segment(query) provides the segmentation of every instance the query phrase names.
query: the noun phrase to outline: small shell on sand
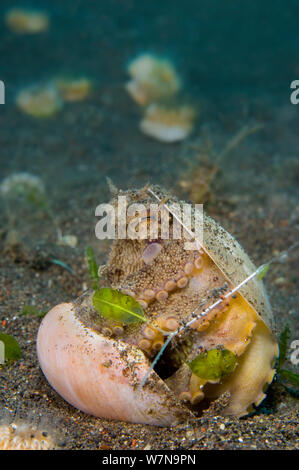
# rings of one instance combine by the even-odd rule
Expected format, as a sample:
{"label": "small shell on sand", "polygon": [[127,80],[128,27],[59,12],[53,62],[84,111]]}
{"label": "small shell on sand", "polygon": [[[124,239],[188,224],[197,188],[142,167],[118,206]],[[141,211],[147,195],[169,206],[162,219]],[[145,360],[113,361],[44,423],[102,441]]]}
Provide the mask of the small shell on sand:
{"label": "small shell on sand", "polygon": [[19,173],[14,173],[8,176],[0,182],[0,193],[3,197],[8,196],[12,193],[23,193],[28,191],[32,191],[37,192],[41,194],[45,194],[45,187],[40,177],[31,174],[26,172]]}
{"label": "small shell on sand", "polygon": [[26,88],[20,91],[16,98],[16,103],[19,108],[25,113],[39,118],[48,117],[54,114],[60,110],[63,106],[63,102],[60,97],[59,93],[55,86],[51,84],[47,84],[43,85],[37,85]]}
{"label": "small shell on sand", "polygon": [[49,29],[50,22],[48,17],[46,13],[38,11],[28,10],[23,9],[19,8],[13,8],[6,13],[5,20],[7,26],[12,32],[20,34],[34,34],[46,31]]}
{"label": "small shell on sand", "polygon": [[76,236],[74,235],[63,235],[58,239],[57,244],[60,246],[70,246],[68,247],[74,248],[77,246],[78,242],[78,240]]}
{"label": "small shell on sand", "polygon": [[81,77],[79,78],[60,78],[56,79],[56,85],[63,99],[68,102],[82,101],[87,98],[90,93],[92,88],[92,84],[91,80],[85,77]]}
{"label": "small shell on sand", "polygon": [[159,141],[170,143],[180,141],[186,138],[190,134],[193,129],[193,124],[195,117],[195,112],[192,107],[187,105],[175,107],[168,107],[152,104],[146,110],[145,115],[140,124],[140,130],[145,134]]}
{"label": "small shell on sand", "polygon": [[147,54],[143,54],[134,59],[128,66],[128,73],[132,79],[126,84],[126,88],[129,93],[138,104],[142,106],[146,105],[160,99],[172,96],[180,90],[181,86],[181,81],[174,67],[168,59],[157,57],[148,53]]}
{"label": "small shell on sand", "polygon": [[0,450],[51,450],[56,447],[54,442],[52,438],[48,432],[42,431],[31,425],[24,422],[15,423],[5,424],[0,425]]}

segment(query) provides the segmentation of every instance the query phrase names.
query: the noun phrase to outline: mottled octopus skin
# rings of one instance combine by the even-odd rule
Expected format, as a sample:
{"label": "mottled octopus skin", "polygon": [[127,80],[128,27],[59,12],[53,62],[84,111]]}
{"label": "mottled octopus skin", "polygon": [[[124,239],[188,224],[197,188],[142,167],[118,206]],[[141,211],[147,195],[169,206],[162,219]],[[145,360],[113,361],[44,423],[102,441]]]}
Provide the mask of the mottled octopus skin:
{"label": "mottled octopus skin", "polygon": [[[149,321],[147,325],[142,324],[132,332],[126,328],[103,319],[94,328],[91,320],[94,315],[91,299],[93,293],[87,293],[82,301],[59,305],[50,311],[41,324],[37,341],[38,358],[45,376],[56,391],[74,406],[90,414],[101,417],[162,426],[188,419],[192,414],[184,402],[189,401],[192,407],[205,397],[212,401],[228,391],[230,396],[227,406],[223,410],[223,414],[244,416],[264,399],[266,386],[271,383],[275,372],[274,363],[278,353],[278,346],[272,331],[274,324],[271,308],[261,280],[254,278],[223,306],[197,321],[191,330],[184,330],[179,339],[178,347],[187,360],[193,360],[202,350],[223,347],[232,351],[237,357],[237,366],[231,374],[215,382],[196,377],[183,362],[164,382],[154,371],[137,396],[136,390],[157,351],[164,343],[163,335],[156,327],[166,331],[175,330],[180,322],[190,318],[190,313],[205,299],[205,307],[215,301],[213,292],[218,289],[235,287],[256,269],[238,242],[212,219],[205,215],[203,245],[199,252],[186,253],[183,247],[184,241],[153,241],[161,244],[161,251],[151,260],[148,256],[147,240],[115,240],[106,266],[105,285],[120,290],[136,298],[144,308]],[[141,202],[147,205],[153,202],[144,189],[123,193],[133,202]],[[158,188],[154,189],[162,200],[167,195],[168,203],[179,202]],[[91,317],[85,315],[86,307],[91,311]],[[172,355],[170,361],[177,361]]]}

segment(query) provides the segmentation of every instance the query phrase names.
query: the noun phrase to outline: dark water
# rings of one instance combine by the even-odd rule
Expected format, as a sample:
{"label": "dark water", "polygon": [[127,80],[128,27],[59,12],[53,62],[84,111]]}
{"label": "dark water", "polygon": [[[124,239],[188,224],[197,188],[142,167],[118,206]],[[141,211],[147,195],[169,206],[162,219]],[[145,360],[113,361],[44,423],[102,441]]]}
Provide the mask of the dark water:
{"label": "dark water", "polygon": [[[245,188],[249,195],[256,194],[266,199],[281,193],[291,196],[297,193],[298,169],[296,165],[298,142],[298,107],[290,103],[290,83],[299,76],[299,32],[298,28],[299,2],[295,0],[284,1],[234,1],[198,0],[151,2],[127,0],[38,1],[34,2],[2,0],[0,7],[0,78],[6,85],[6,104],[0,107],[0,174],[2,178],[15,172],[24,171],[39,175],[44,181],[53,204],[64,203],[66,207],[88,197],[92,198],[90,211],[99,199],[107,198],[106,175],[121,187],[140,186],[148,181],[163,184],[177,191],[179,181],[188,165],[195,158],[191,148],[194,142],[204,152],[208,141],[212,151],[209,157],[213,162],[227,144],[244,126],[263,125],[264,130],[242,143],[241,147],[224,159],[218,158],[216,163],[224,170],[223,191],[227,194],[242,194]],[[129,60],[144,52],[149,52],[170,58],[182,78],[184,99],[193,102],[199,115],[193,134],[186,141],[172,145],[162,144],[143,135],[138,128],[142,112],[123,88],[128,79],[126,68]],[[65,105],[62,111],[49,119],[35,119],[21,112],[14,101],[21,88],[64,74],[89,76],[94,82],[94,92],[85,102]],[[16,6],[40,9],[50,15],[50,30],[40,34],[21,35],[11,32],[4,23],[5,12]],[[286,172],[282,165],[291,160]]]}
{"label": "dark water", "polygon": [[2,0],[0,10],[1,15],[10,7],[19,5],[46,10],[51,16],[52,27],[48,34],[28,37],[12,35],[3,25],[0,32],[1,77],[7,84],[8,94],[15,86],[40,79],[50,73],[65,70],[81,70],[97,77],[100,83],[121,83],[125,78],[125,63],[136,54],[148,49],[172,58],[186,78],[188,85],[199,92],[213,94],[235,93],[272,94],[288,95],[289,82],[296,76],[298,64],[299,33],[298,26],[299,4],[297,0],[281,1],[242,1],[194,0],[178,1],[166,0],[158,2],[108,0],[101,2],[95,0],[55,1],[18,1]]}
{"label": "dark water", "polygon": [[[127,0],[90,0],[38,1],[34,2],[2,0],[0,7],[0,79],[4,81],[6,89],[6,104],[0,106],[0,179],[15,173],[26,172],[39,176],[46,186],[48,201],[58,225],[63,226],[72,217],[75,221],[72,230],[86,243],[94,239],[94,208],[110,198],[106,180],[108,175],[119,188],[140,187],[148,182],[161,184],[187,199],[191,194],[181,194],[180,181],[186,177],[192,182],[188,168],[198,165],[198,154],[220,169],[220,186],[212,183],[211,192],[216,201],[211,211],[228,228],[257,256],[267,256],[262,242],[255,243],[248,235],[242,221],[230,227],[224,214],[231,214],[231,203],[257,221],[262,214],[278,230],[269,237],[280,244],[279,249],[285,248],[286,241],[280,231],[277,219],[289,220],[292,227],[291,243],[297,235],[299,118],[299,107],[290,103],[290,83],[299,76],[299,2],[295,0],[283,1],[234,1],[198,0],[151,2]],[[146,51],[170,59],[183,80],[182,98],[193,105],[199,114],[193,132],[186,140],[175,144],[161,143],[142,134],[138,128],[143,111],[126,92],[124,85],[128,79],[127,70],[128,62]],[[21,112],[16,105],[16,96],[23,88],[64,74],[90,77],[94,85],[92,93],[85,101],[65,104],[61,111],[47,119],[38,119]],[[4,22],[6,11],[15,6],[40,9],[50,16],[50,30],[39,34],[22,35],[11,32]],[[259,131],[241,141],[228,153],[223,152],[241,129],[262,126]],[[46,237],[56,230],[40,225],[42,232],[36,234],[37,239]],[[4,235],[10,222],[4,217],[2,222]],[[260,241],[265,237],[264,228],[260,227]],[[27,225],[25,216],[22,229]]]}
{"label": "dark water", "polygon": [[[136,130],[140,111],[125,94],[123,86],[127,79],[126,65],[136,54],[148,51],[166,56],[172,60],[184,81],[184,92],[191,100],[198,99],[202,110],[200,123],[203,127],[224,113],[229,132],[236,130],[238,121],[262,111],[267,106],[266,119],[281,106],[280,114],[298,114],[289,103],[290,84],[299,72],[298,58],[299,36],[297,20],[299,13],[299,2],[295,0],[284,1],[245,1],[241,3],[230,0],[224,2],[213,0],[151,2],[108,0],[101,2],[88,0],[80,1],[16,1],[2,0],[0,8],[2,23],[0,34],[0,77],[6,84],[6,105],[1,107],[1,156],[4,175],[14,170],[41,171],[49,166],[49,170],[66,169],[64,180],[82,178],[72,171],[68,162],[77,162],[80,155],[84,155],[84,161],[94,167],[95,160],[100,165],[95,169],[102,174],[108,174],[118,180],[117,169],[125,171],[128,182],[132,183],[131,176],[137,169],[160,179],[161,173],[172,172],[169,161],[177,157],[178,146],[171,150],[171,158],[168,149],[139,136]],[[23,87],[62,73],[71,74],[86,74],[96,82],[93,98],[84,105],[69,107],[54,119],[42,123],[20,115],[14,104],[16,93]],[[46,33],[31,35],[18,35],[9,31],[3,23],[3,16],[8,9],[17,5],[45,10],[51,17],[51,29]],[[215,140],[224,127],[220,122],[221,129],[215,131]],[[180,169],[179,157],[176,168]]]}
{"label": "dark water", "polygon": [[[290,83],[299,76],[299,30],[297,22],[299,15],[299,2],[295,0],[283,1],[237,1],[196,0],[155,2],[108,0],[14,2],[3,0],[0,7],[0,79],[4,81],[6,89],[6,104],[0,106],[0,179],[22,170],[41,177],[46,187],[49,201],[58,219],[75,210],[79,215],[86,208],[92,228],[95,205],[110,197],[106,182],[107,175],[121,188],[140,186],[148,182],[162,184],[176,193],[180,192],[180,183],[190,165],[196,165],[198,152],[222,170],[220,191],[211,187],[219,203],[234,196],[249,198],[252,208],[258,202],[270,209],[273,196],[285,201],[285,206],[276,210],[291,213],[298,202],[298,107],[290,102]],[[183,82],[182,99],[193,104],[198,114],[193,133],[184,141],[174,144],[161,143],[142,134],[138,128],[143,111],[126,92],[124,85],[128,79],[127,70],[128,62],[145,51],[171,59]],[[88,76],[94,83],[93,92],[85,101],[65,104],[61,111],[47,119],[37,119],[19,111],[15,100],[19,91],[33,84],[49,80],[58,75]],[[50,28],[45,33],[28,35],[16,34],[8,29],[4,20],[6,12],[16,6],[40,9],[50,16]],[[235,149],[222,156],[226,146],[244,128],[262,125],[262,129],[240,142]]]}

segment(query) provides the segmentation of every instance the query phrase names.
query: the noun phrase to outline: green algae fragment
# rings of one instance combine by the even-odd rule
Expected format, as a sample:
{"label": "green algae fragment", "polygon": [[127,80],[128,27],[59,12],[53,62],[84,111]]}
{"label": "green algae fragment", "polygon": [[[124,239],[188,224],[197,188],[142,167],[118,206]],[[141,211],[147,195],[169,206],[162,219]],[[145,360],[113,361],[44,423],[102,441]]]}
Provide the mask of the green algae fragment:
{"label": "green algae fragment", "polygon": [[25,305],[22,307],[21,314],[22,316],[33,315],[33,316],[44,317],[48,311],[47,310],[43,311],[39,311],[35,306],[29,305]]}
{"label": "green algae fragment", "polygon": [[277,377],[279,381],[291,396],[292,394],[298,398],[298,390],[293,390],[286,386],[284,382],[285,381],[293,385],[298,389],[299,387],[299,374],[294,373],[286,369],[282,369],[281,366],[283,366],[287,359],[289,342],[290,336],[290,329],[288,325],[286,325],[281,333],[279,337],[279,355],[276,361],[276,366]]}
{"label": "green algae fragment", "polygon": [[48,204],[43,193],[35,189],[31,189],[31,190],[25,193],[26,200],[31,204],[42,210],[47,211],[48,209]]}
{"label": "green algae fragment", "polygon": [[74,275],[75,275],[75,273],[73,269],[65,263],[62,261],[55,259],[51,259],[50,261],[54,264],[55,264],[62,267],[67,270]]}
{"label": "green algae fragment", "polygon": [[279,369],[279,374],[282,378],[286,380],[293,385],[297,387],[299,387],[299,374],[297,374],[285,369]]}
{"label": "green algae fragment", "polygon": [[201,378],[209,380],[217,380],[230,373],[233,371],[236,365],[237,359],[236,355],[230,351],[226,349],[211,349],[200,354],[192,361],[188,363],[189,367],[195,375]]}
{"label": "green algae fragment", "polygon": [[259,273],[257,276],[258,281],[259,280],[262,280],[266,275],[270,267],[270,264],[266,264],[262,266],[261,267]]}
{"label": "green algae fragment", "polygon": [[4,360],[5,362],[10,361],[17,361],[21,356],[21,351],[20,347],[18,343],[12,336],[2,333],[0,333],[0,341],[1,351],[4,352]]}
{"label": "green algae fragment", "polygon": [[98,267],[93,249],[90,246],[86,248],[86,259],[88,264],[88,268],[89,278],[93,287],[94,290],[96,290],[98,286],[98,282],[99,278],[98,273]]}
{"label": "green algae fragment", "polygon": [[102,316],[111,320],[127,324],[147,321],[142,308],[138,302],[131,297],[111,288],[101,288],[94,293],[93,298],[93,304],[95,308]]}
{"label": "green algae fragment", "polygon": [[287,357],[288,348],[288,344],[290,336],[290,329],[288,325],[287,324],[281,333],[279,339],[279,355],[277,359],[277,367],[278,367],[282,366],[285,362]]}

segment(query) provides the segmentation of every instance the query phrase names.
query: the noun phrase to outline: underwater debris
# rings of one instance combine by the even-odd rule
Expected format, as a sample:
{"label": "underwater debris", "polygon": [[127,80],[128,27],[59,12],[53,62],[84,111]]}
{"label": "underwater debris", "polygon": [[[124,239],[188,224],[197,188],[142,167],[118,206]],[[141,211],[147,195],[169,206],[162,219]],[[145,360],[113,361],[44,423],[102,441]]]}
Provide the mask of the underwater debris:
{"label": "underwater debris", "polygon": [[109,190],[111,194],[111,196],[117,196],[119,192],[119,190],[114,183],[111,178],[106,176],[106,180]]}
{"label": "underwater debris", "polygon": [[49,450],[54,449],[54,444],[51,437],[46,433],[30,427],[25,424],[12,423],[9,425],[0,425],[0,450]]}
{"label": "underwater debris", "polygon": [[53,433],[48,430],[49,426],[43,426],[42,423],[37,424],[31,419],[26,420],[22,419],[22,420],[16,418],[12,420],[10,416],[5,418],[0,421],[0,450],[52,450],[58,448]]}
{"label": "underwater debris", "polygon": [[92,89],[92,84],[91,80],[85,77],[75,78],[65,78],[64,77],[51,79],[44,83],[32,85],[20,91],[16,98],[16,104],[23,112],[37,118],[44,118],[49,117],[61,110],[65,102],[73,102],[85,100],[89,95]]}
{"label": "underwater debris", "polygon": [[49,117],[53,115],[62,109],[63,105],[63,100],[62,100],[58,90],[51,82],[44,84],[40,84],[31,86],[20,91],[16,98],[16,103],[20,110],[27,114],[37,118],[45,118]]}
{"label": "underwater debris", "polygon": [[99,268],[97,263],[96,260],[95,254],[92,248],[90,246],[86,248],[86,260],[88,264],[88,272],[90,281],[93,289],[96,290],[98,289],[99,274],[98,273]]}
{"label": "underwater debris", "polygon": [[21,350],[18,342],[12,336],[2,333],[0,333],[0,343],[3,349],[3,352],[1,348],[1,350],[4,354],[4,363],[7,362],[13,362],[19,360],[21,357]]}
{"label": "underwater debris", "polygon": [[144,106],[162,99],[171,97],[181,89],[181,81],[173,65],[168,59],[156,56],[150,53],[146,53],[139,56],[130,62],[127,70],[132,79],[126,85],[126,89],[133,98],[139,105]]}
{"label": "underwater debris", "polygon": [[5,18],[5,22],[7,26],[12,32],[20,34],[34,34],[44,32],[48,30],[50,23],[48,15],[44,12],[20,8],[13,8],[6,13]]}
{"label": "underwater debris", "polygon": [[231,139],[228,142],[224,148],[219,154],[217,158],[218,160],[222,160],[236,148],[240,145],[240,143],[244,140],[249,136],[258,132],[264,128],[264,124],[259,123],[255,125],[251,126],[246,125],[242,127],[238,133]]}
{"label": "underwater debris", "polygon": [[72,248],[74,248],[77,246],[78,242],[78,240],[76,236],[74,235],[63,235],[58,239],[57,244],[60,246],[68,246]]}
{"label": "underwater debris", "polygon": [[299,374],[297,374],[285,369],[278,369],[278,376],[284,380],[285,380],[296,387],[299,388]]}
{"label": "underwater debris", "polygon": [[68,235],[62,235],[62,233],[60,229],[58,227],[57,232],[57,245],[62,246],[68,246],[72,248],[74,248],[77,246],[78,240],[76,236],[67,234]]}
{"label": "underwater debris", "polygon": [[187,137],[192,131],[195,118],[195,110],[190,105],[184,104],[178,104],[174,98],[181,88],[182,84],[180,79],[174,67],[168,59],[160,57],[147,53],[139,56],[132,61],[128,67],[128,72],[132,79],[126,85],[126,89],[136,102],[141,106],[146,106],[145,112],[139,126],[141,131],[145,134],[159,141],[169,143],[181,141]]}
{"label": "underwater debris", "polygon": [[69,265],[62,261],[57,259],[50,259],[49,261],[52,263],[62,267],[71,273],[71,274],[76,275],[76,273],[74,271]]}
{"label": "underwater debris", "polygon": [[171,143],[180,141],[186,138],[190,134],[193,129],[193,125],[195,117],[195,111],[191,106],[187,105],[170,107],[164,105],[152,104],[146,108],[144,116],[140,124],[140,130],[145,134],[153,138],[162,142]]}
{"label": "underwater debris", "polygon": [[214,190],[214,186],[216,183],[216,179],[220,173],[220,169],[217,165],[213,163],[205,156],[198,158],[192,163],[187,171],[179,181],[179,186],[192,202],[197,203],[206,203],[211,201],[215,198]]}
{"label": "underwater debris", "polygon": [[286,369],[282,368],[287,359],[287,355],[289,344],[290,334],[290,330],[287,324],[280,335],[279,340],[279,355],[276,362],[277,377],[279,381],[287,391],[291,394],[298,395],[299,390],[294,391],[284,384],[286,382],[294,386],[298,389],[299,387],[299,374],[294,373]]}
{"label": "underwater debris", "polygon": [[222,163],[229,154],[233,151],[249,136],[265,128],[263,124],[257,124],[252,126],[246,125],[241,128],[226,144],[221,152],[215,153],[211,147],[211,143],[209,143],[208,148],[204,151],[194,142],[190,147],[196,150],[195,158],[189,162],[189,167],[178,183],[184,194],[195,203],[202,203],[213,202],[215,198],[215,190],[218,184],[221,171],[220,163]]}
{"label": "underwater debris", "polygon": [[89,78],[83,77],[78,78],[58,78],[54,81],[63,100],[67,102],[71,102],[82,101],[86,99],[89,95],[92,89],[92,82]]}
{"label": "underwater debris", "polygon": [[9,200],[21,199],[25,202],[38,208],[44,210],[48,210],[48,205],[46,197],[46,193],[44,184],[40,177],[31,174],[26,172],[22,172],[20,173],[15,173],[6,177],[0,184],[0,193],[4,199]]}
{"label": "underwater debris", "polygon": [[288,346],[289,341],[290,337],[290,329],[288,325],[287,324],[281,333],[280,332],[279,343],[279,355],[277,359],[277,366],[280,367],[284,364],[287,358]]}
{"label": "underwater debris", "polygon": [[39,311],[35,306],[31,305],[24,305],[21,310],[21,315],[24,316],[30,315],[35,316],[42,318],[45,316],[48,311],[49,310],[43,310]]}
{"label": "underwater debris", "polygon": [[5,240],[4,238],[3,254],[6,255],[14,261],[22,259],[27,256],[25,255],[24,257],[24,252],[21,240],[19,235],[17,231],[15,230],[9,230],[6,235]]}
{"label": "underwater debris", "polygon": [[44,196],[45,192],[45,188],[43,183],[40,177],[31,174],[26,172],[21,173],[15,173],[6,177],[7,178],[3,179],[0,185],[0,191],[1,195],[5,197],[10,195],[11,193],[15,193],[26,196],[32,192],[35,192]]}

